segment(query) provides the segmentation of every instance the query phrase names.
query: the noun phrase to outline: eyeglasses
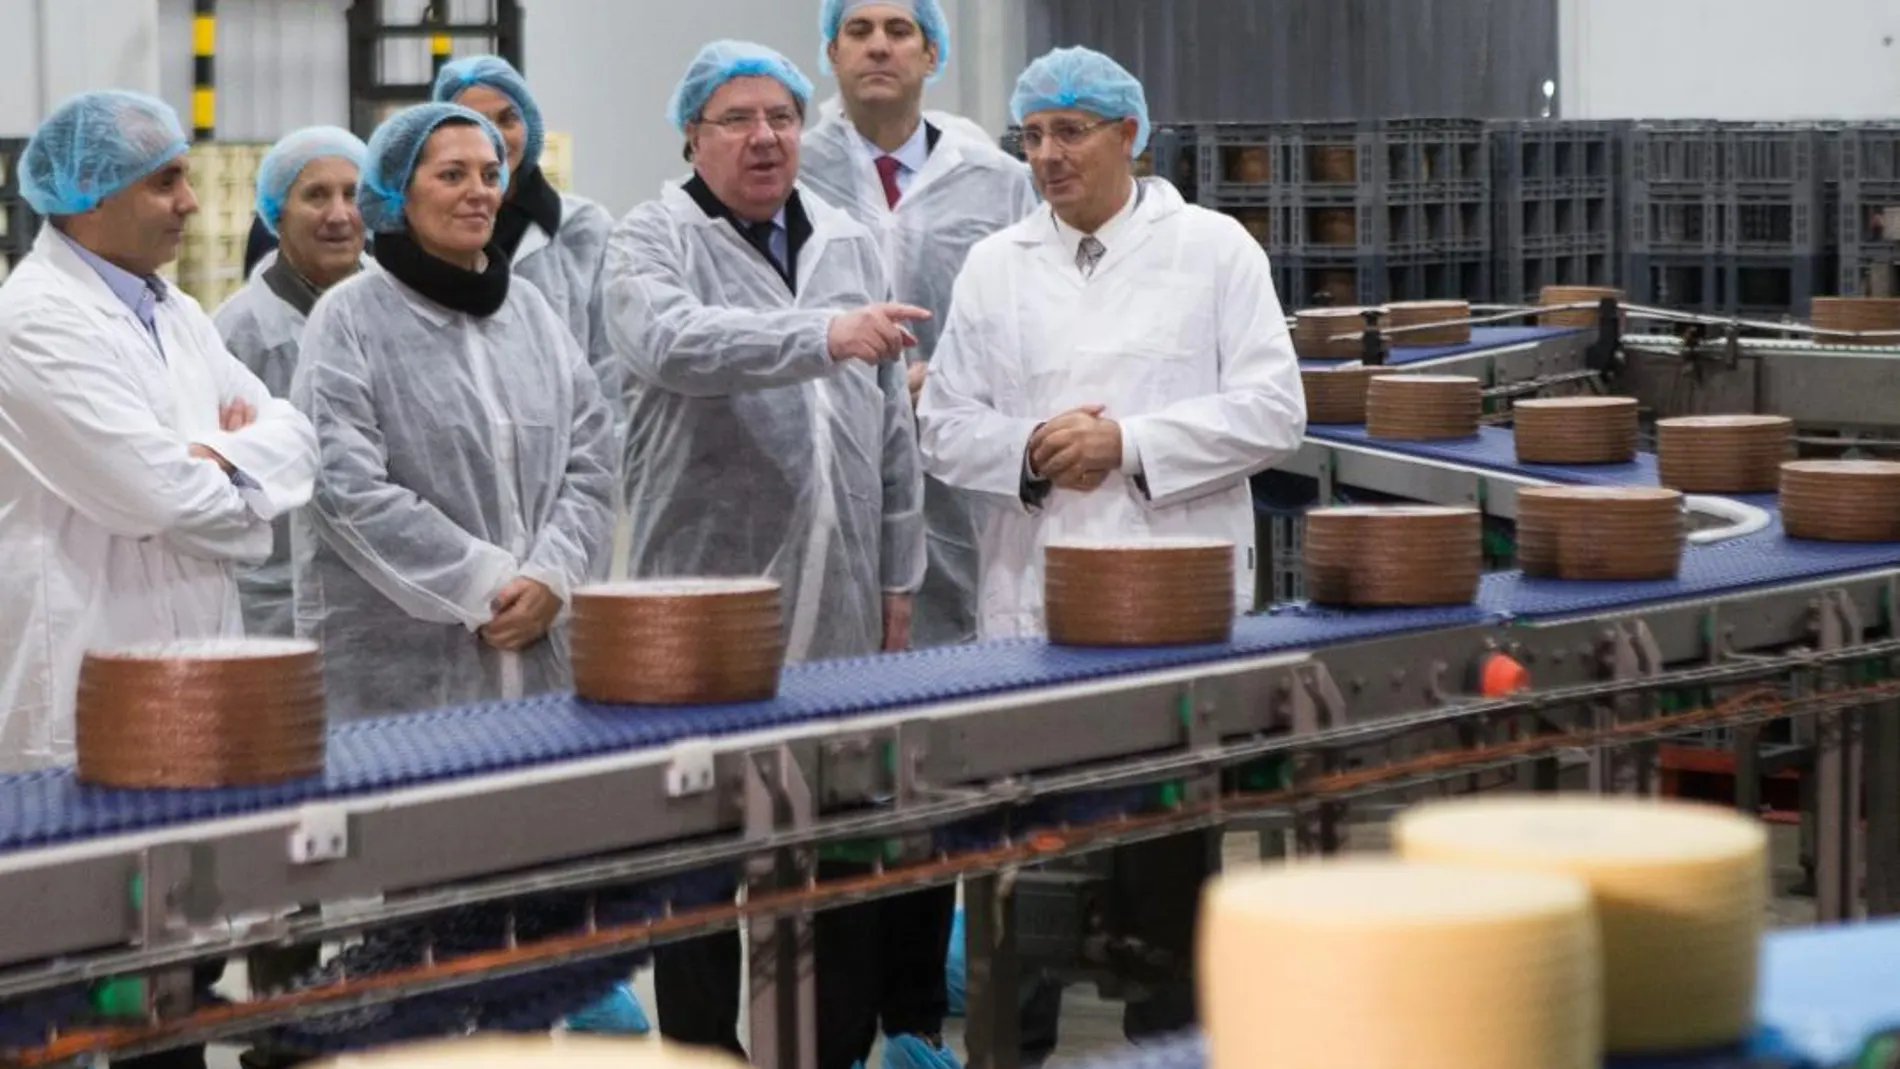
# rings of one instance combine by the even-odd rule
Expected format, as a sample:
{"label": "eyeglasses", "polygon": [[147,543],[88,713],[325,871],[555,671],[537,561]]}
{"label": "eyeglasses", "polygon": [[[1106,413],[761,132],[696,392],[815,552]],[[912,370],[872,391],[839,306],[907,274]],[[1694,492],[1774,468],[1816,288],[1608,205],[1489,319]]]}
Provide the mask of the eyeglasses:
{"label": "eyeglasses", "polygon": [[1040,151],[1046,143],[1065,150],[1076,148],[1090,135],[1101,128],[1120,123],[1120,118],[1110,118],[1087,124],[1058,123],[1046,131],[1035,127],[1025,128],[1021,135],[1021,145],[1026,154]]}
{"label": "eyeglasses", "polygon": [[800,118],[795,110],[775,110],[768,112],[738,112],[726,114],[714,119],[700,119],[701,123],[715,127],[732,136],[748,136],[763,122],[775,135],[794,131],[800,124]]}

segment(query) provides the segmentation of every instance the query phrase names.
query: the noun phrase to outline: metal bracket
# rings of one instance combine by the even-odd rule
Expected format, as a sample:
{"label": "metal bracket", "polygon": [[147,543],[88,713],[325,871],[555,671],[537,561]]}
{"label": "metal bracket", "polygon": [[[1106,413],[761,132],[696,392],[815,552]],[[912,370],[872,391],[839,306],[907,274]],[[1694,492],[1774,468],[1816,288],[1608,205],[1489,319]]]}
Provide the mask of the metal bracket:
{"label": "metal bracket", "polygon": [[[808,916],[798,915],[750,925],[750,1050],[755,1061],[785,1069],[816,1069],[816,1009],[811,922]],[[744,755],[744,833],[750,839],[768,839],[774,832],[807,828],[813,823],[815,808],[808,780],[790,748],[784,745]],[[747,865],[749,894],[808,885],[816,875],[814,852],[809,847],[777,850],[754,857]]]}
{"label": "metal bracket", "polygon": [[711,740],[692,740],[673,745],[669,751],[670,756],[665,775],[667,798],[676,799],[709,792],[715,787],[715,761]]}
{"label": "metal bracket", "polygon": [[[1812,776],[1803,784],[1803,839],[1812,838],[1818,920],[1828,922],[1854,919],[1858,909],[1863,844],[1858,826],[1861,806],[1864,751],[1859,711],[1845,710],[1800,718],[1810,722],[1815,751]],[[1865,638],[1859,609],[1846,589],[1827,588],[1814,603],[1816,642],[1821,650],[1838,650],[1860,645]],[[1812,682],[1825,690],[1840,684],[1840,670],[1830,670]]]}
{"label": "metal bracket", "polygon": [[292,865],[305,865],[342,859],[347,856],[349,848],[348,812],[344,806],[332,804],[306,804],[297,810],[297,824],[289,834],[289,857]]}
{"label": "metal bracket", "polygon": [[[1588,776],[1592,793],[1652,793],[1659,784],[1658,749],[1652,742],[1625,748],[1609,748],[1599,744],[1590,748]],[[1614,622],[1606,626],[1599,640],[1598,659],[1606,675],[1614,681],[1657,676],[1663,669],[1661,650],[1645,620]],[[1593,719],[1598,731],[1645,717],[1642,698],[1619,698],[1595,708]]]}
{"label": "metal bracket", "polygon": [[[1311,662],[1295,668],[1293,723],[1295,737],[1344,724],[1346,720],[1346,704],[1328,668],[1321,662]],[[1345,819],[1345,806],[1341,803],[1295,804],[1294,811],[1295,849],[1301,854],[1329,854],[1337,851],[1341,844],[1339,830]],[[1333,770],[1337,756],[1329,753],[1296,752],[1293,758],[1293,775],[1295,784]]]}

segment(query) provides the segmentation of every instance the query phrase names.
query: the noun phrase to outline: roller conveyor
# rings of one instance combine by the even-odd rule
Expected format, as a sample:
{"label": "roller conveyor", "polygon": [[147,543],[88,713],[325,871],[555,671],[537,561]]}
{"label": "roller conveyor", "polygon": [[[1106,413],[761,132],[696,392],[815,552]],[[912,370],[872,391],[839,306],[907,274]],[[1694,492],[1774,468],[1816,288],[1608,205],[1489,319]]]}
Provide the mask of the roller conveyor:
{"label": "roller conveyor", "polygon": [[[1671,1057],[1611,1059],[1605,1069],[1827,1069],[1854,1064],[1870,1041],[1900,1026],[1900,921],[1851,927],[1792,930],[1768,934],[1763,947],[1758,1030],[1743,1050]],[[1189,1036],[1137,1050],[1088,1062],[1085,1069],[1206,1069],[1206,1044],[1197,1036]],[[1887,1065],[1887,1061],[1866,1061],[1858,1064]]]}

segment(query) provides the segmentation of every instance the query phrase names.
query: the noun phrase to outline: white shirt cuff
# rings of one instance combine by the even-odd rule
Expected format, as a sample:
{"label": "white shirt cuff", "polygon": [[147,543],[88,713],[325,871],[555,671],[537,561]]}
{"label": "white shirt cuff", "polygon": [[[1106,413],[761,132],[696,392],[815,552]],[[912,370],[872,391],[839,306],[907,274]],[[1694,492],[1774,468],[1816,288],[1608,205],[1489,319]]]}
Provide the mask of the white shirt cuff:
{"label": "white shirt cuff", "polygon": [[1142,473],[1141,460],[1136,440],[1128,423],[1123,421],[1120,426],[1122,450],[1120,473],[1131,477]]}

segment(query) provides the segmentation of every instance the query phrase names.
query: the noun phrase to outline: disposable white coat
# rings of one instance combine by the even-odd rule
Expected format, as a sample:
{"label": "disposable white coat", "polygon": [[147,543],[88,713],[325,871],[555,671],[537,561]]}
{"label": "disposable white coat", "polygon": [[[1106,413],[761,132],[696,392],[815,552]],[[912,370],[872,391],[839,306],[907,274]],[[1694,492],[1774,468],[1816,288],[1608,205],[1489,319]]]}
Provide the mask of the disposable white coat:
{"label": "disposable white coat", "polygon": [[[972,245],[1024,217],[1035,208],[1036,198],[1027,168],[987,140],[971,136],[968,121],[949,122],[943,116],[925,116],[942,133],[922,170],[912,177],[896,209],[889,207],[872,153],[842,113],[832,113],[803,138],[801,176],[824,200],[845,210],[877,237],[896,299],[930,309],[934,318],[910,326],[920,343],[907,354],[911,361],[930,361],[948,315],[953,284]],[[944,645],[976,638],[977,564],[975,502],[965,493],[932,478],[926,482],[925,509],[928,543],[928,571],[917,601],[912,639],[917,646]]]}
{"label": "disposable white coat", "polygon": [[[213,320],[229,351],[260,379],[273,397],[287,398],[299,351],[299,340],[307,317],[271,290],[259,276],[251,279],[214,312]],[[280,516],[273,525],[273,545],[269,559],[264,564],[239,568],[237,576],[247,634],[288,636],[294,634],[289,516]]]}
{"label": "disposable white coat", "polygon": [[[613,219],[599,204],[582,197],[562,193],[560,230],[551,235],[536,223],[526,227],[511,264],[515,274],[532,282],[569,328],[586,355],[605,396],[616,413],[619,409],[620,373],[602,324],[597,282]],[[625,418],[616,415],[616,425],[623,423]]]}
{"label": "disposable white coat", "polygon": [[517,575],[535,579],[567,603],[575,587],[603,575],[612,524],[612,425],[595,380],[573,338],[534,285],[515,280],[501,309],[484,319],[435,304],[374,265],[326,293],[311,314],[290,396],[316,427],[323,475],[311,504],[292,520],[297,631],[322,643],[328,709],[333,719],[420,711],[440,706],[558,691],[571,685],[564,626],[517,654],[491,648],[476,634],[492,617],[491,601]]}
{"label": "disposable white coat", "polygon": [[[979,625],[985,638],[1042,634],[1043,545],[1064,538],[1195,536],[1230,540],[1236,545],[1236,612],[1250,609],[1254,590],[1254,520],[1247,478],[1295,452],[1304,433],[1305,409],[1297,363],[1263,250],[1234,219],[1184,203],[1172,185],[1145,178],[1143,199],[1090,278],[1084,279],[1046,209],[977,245],[967,260],[918,410],[926,469],[947,483],[983,494],[987,505],[980,527]],[[1037,510],[1025,506],[1021,494],[1026,444],[1038,424],[1066,410],[1097,402],[1126,429],[1140,457],[1147,493],[1132,478],[1113,472],[1092,492],[1052,489]]]}
{"label": "disposable white coat", "polygon": [[616,227],[602,281],[610,335],[624,367],[630,408],[624,479],[632,536],[628,574],[637,577],[764,575],[783,584],[788,656],[792,660],[869,654],[881,646],[883,593],[916,591],[925,569],[921,474],[903,364],[831,360],[827,342],[829,322],[837,313],[888,298],[888,287],[874,240],[864,228],[805,189],[800,196],[813,230],[797,256],[796,297],[776,270],[725,219],[709,217],[683,188],[670,184],[660,199],[638,206]]}
{"label": "disposable white coat", "polygon": [[[78,670],[86,649],[144,642],[242,634],[235,564],[263,562],[272,546],[271,520],[309,501],[317,466],[311,425],[228,353],[211,321],[190,296],[174,289],[155,309],[160,342],[50,225],[0,292],[0,556],[0,751],[0,769],[33,768],[66,761],[73,755],[73,716]],[[254,407],[256,422],[236,433],[219,431],[220,406],[237,399]],[[257,486],[243,491],[215,464],[187,454],[193,441],[214,449]]]}

